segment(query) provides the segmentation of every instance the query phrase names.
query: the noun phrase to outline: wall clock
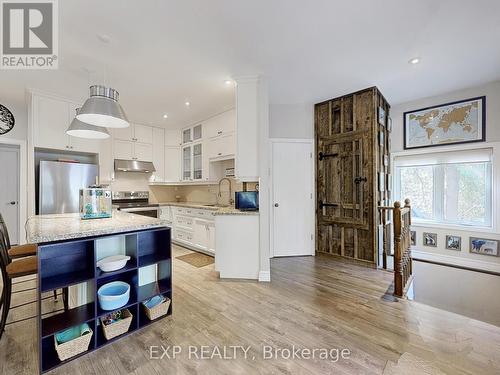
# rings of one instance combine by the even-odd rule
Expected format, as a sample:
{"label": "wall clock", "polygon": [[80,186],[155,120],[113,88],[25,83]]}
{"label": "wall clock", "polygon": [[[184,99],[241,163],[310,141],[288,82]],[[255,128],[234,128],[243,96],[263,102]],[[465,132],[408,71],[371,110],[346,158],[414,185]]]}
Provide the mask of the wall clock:
{"label": "wall clock", "polygon": [[15,121],[14,117],[11,111],[6,107],[0,104],[0,135],[6,134],[7,133],[14,128]]}

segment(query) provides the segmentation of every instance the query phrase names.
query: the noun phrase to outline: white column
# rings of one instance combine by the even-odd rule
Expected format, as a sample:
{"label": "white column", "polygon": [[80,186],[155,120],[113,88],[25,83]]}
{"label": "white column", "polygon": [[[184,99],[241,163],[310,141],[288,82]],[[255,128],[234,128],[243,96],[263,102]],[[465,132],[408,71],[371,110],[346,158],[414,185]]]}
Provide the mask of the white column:
{"label": "white column", "polygon": [[268,90],[266,81],[261,76],[242,76],[234,78],[236,85],[236,109],[237,123],[236,127],[237,145],[235,165],[235,175],[238,180],[244,182],[259,181],[259,281],[270,281],[270,237],[269,233],[270,203],[269,198],[270,194],[269,179],[269,113]]}

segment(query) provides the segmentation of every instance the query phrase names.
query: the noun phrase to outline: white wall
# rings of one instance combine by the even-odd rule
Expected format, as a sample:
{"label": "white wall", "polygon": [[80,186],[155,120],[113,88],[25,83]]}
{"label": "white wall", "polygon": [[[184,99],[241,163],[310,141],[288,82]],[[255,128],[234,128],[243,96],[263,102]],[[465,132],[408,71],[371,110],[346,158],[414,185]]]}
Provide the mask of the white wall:
{"label": "white wall", "polygon": [[270,106],[270,112],[269,117],[270,127],[269,131],[270,138],[283,138],[306,139],[314,139],[314,104],[274,104]]}
{"label": "white wall", "polygon": [[[393,106],[390,113],[393,123],[393,128],[391,136],[391,151],[393,157],[418,153],[429,153],[448,150],[459,150],[470,148],[490,146],[494,148],[493,173],[494,177],[493,218],[494,224],[492,229],[477,230],[464,227],[452,226],[437,226],[428,227],[414,223],[411,228],[417,232],[417,245],[413,247],[414,256],[431,260],[500,272],[500,257],[495,257],[469,253],[469,237],[473,236],[500,240],[500,123],[500,82],[494,82],[482,86],[462,90],[438,96],[426,98]],[[486,142],[456,146],[445,146],[403,151],[403,112],[454,101],[476,97],[486,95]],[[445,249],[445,235],[457,235],[462,237],[462,248],[461,252]],[[425,247],[422,240],[423,232],[438,233],[438,247]]]}
{"label": "white wall", "polygon": [[492,275],[426,263],[418,262],[413,262],[413,271],[415,276],[414,287],[414,297],[415,301],[419,302],[450,311],[496,325],[500,325],[500,299],[491,297],[500,289],[500,277]]}

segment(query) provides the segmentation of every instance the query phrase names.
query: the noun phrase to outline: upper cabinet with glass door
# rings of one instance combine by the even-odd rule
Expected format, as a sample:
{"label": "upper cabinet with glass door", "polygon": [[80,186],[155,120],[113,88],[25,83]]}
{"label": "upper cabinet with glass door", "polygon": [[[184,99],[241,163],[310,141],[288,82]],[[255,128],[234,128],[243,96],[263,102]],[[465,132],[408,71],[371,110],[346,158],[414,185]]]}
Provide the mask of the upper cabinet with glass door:
{"label": "upper cabinet with glass door", "polygon": [[201,140],[203,135],[202,132],[202,124],[198,124],[198,125],[184,129],[182,132],[182,143],[184,144],[193,142]]}

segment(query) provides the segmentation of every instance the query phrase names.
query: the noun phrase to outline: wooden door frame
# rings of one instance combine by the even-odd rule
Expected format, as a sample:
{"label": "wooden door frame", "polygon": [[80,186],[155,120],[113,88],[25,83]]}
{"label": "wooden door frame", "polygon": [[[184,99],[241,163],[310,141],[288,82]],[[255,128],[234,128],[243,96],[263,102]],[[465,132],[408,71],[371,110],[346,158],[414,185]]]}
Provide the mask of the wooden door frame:
{"label": "wooden door frame", "polygon": [[18,194],[19,200],[18,209],[19,231],[18,236],[19,244],[24,244],[26,241],[25,233],[24,229],[27,218],[27,199],[28,195],[27,188],[27,144],[25,140],[21,140],[10,138],[2,138],[0,140],[0,145],[18,146],[19,150],[19,189]]}
{"label": "wooden door frame", "polygon": [[312,153],[310,165],[310,178],[309,178],[312,196],[311,203],[309,209],[309,216],[311,228],[310,228],[312,236],[311,253],[310,255],[315,256],[316,252],[316,220],[315,215],[316,199],[315,188],[316,190],[315,167],[315,140],[306,138],[269,138],[269,150],[270,164],[269,168],[270,192],[269,208],[270,212],[269,231],[270,229],[270,258],[273,258],[275,253],[274,244],[274,212],[273,208],[274,202],[274,189],[273,168],[274,164],[273,149],[274,144],[279,143],[287,143],[291,144],[298,143],[303,143],[311,145],[311,153]]}

